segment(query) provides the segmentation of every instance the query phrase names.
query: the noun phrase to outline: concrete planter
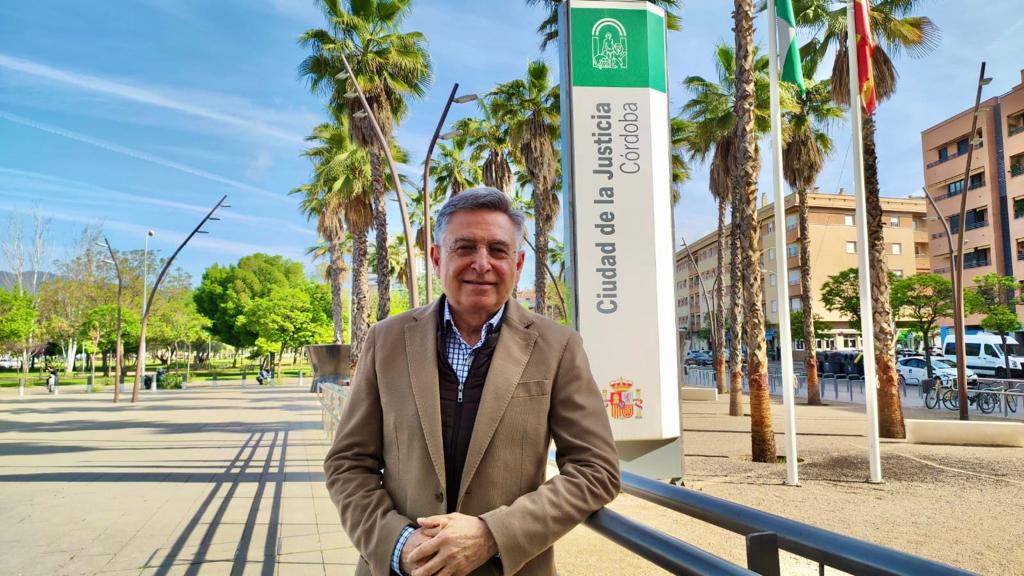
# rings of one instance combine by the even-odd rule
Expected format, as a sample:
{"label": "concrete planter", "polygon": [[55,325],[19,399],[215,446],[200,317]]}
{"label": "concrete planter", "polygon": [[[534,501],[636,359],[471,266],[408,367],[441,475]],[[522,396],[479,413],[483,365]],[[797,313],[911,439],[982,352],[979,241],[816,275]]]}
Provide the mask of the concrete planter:
{"label": "concrete planter", "polygon": [[906,439],[908,443],[927,444],[989,446],[1024,447],[1024,423],[1010,422],[943,420],[919,420],[909,419],[905,421],[906,427]]}
{"label": "concrete planter", "polygon": [[318,392],[320,382],[326,382],[341,385],[347,385],[350,378],[349,370],[350,364],[350,346],[345,344],[322,344],[318,345],[307,345],[306,350],[311,362],[313,373],[309,392]]}

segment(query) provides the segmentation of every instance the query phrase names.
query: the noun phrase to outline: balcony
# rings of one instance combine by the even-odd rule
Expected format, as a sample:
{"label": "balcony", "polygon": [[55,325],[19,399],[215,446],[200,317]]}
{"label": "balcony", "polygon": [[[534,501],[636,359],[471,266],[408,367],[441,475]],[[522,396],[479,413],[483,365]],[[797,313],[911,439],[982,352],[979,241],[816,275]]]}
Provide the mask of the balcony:
{"label": "balcony", "polygon": [[986,258],[987,259],[973,260],[964,260],[964,269],[969,269],[987,266],[991,265],[990,259]]}
{"label": "balcony", "polygon": [[988,220],[984,220],[982,221],[970,222],[965,225],[965,230],[972,230],[988,226]]}
{"label": "balcony", "polygon": [[1011,165],[1010,170],[1011,177],[1015,177],[1024,174],[1024,163],[1018,164]]}
{"label": "balcony", "polygon": [[1017,260],[1022,261],[1024,261],[1024,251],[1022,251],[1018,250],[1017,255]]}
{"label": "balcony", "polygon": [[[962,154],[957,152],[950,154],[943,159],[939,159],[926,165],[929,169],[959,157],[967,154],[966,153]],[[983,142],[979,142],[974,148],[979,149],[983,147]]]}
{"label": "balcony", "polygon": [[968,185],[968,190],[972,190],[983,187],[985,185],[985,181],[982,179],[983,180],[973,181]]}
{"label": "balcony", "polygon": [[1013,136],[1024,132],[1024,124],[1020,125],[1014,126],[1009,127],[1008,132],[1008,136],[1012,137]]}

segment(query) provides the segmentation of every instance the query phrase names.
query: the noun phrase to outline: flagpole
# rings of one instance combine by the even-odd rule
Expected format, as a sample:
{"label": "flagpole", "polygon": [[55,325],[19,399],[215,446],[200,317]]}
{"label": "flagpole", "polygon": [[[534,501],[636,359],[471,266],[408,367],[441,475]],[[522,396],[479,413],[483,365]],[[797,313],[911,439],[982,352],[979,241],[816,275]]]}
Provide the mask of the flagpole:
{"label": "flagpole", "polygon": [[783,393],[785,436],[786,473],[785,485],[799,486],[794,397],[790,306],[788,284],[788,260],[786,248],[785,207],[782,178],[782,149],[778,59],[779,51],[777,32],[775,0],[768,0],[768,26],[770,73],[770,94],[772,173],[773,177],[777,291],[781,370],[781,378]]}
{"label": "flagpole", "polygon": [[870,275],[869,248],[865,191],[863,173],[862,105],[860,92],[856,32],[854,20],[854,0],[847,0],[847,19],[848,23],[847,46],[849,62],[850,113],[854,171],[854,191],[857,228],[861,331],[863,348],[864,386],[868,431],[870,483],[882,483],[880,456],[877,399],[877,382],[875,360],[873,316]]}

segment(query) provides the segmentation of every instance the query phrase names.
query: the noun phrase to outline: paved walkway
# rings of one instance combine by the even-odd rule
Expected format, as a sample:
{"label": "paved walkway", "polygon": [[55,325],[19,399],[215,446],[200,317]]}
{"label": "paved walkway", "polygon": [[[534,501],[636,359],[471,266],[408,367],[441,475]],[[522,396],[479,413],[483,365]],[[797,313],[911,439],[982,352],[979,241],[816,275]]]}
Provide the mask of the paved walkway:
{"label": "paved walkway", "polygon": [[223,386],[143,394],[141,403],[112,405],[110,393],[88,394],[69,386],[56,398],[34,388],[27,398],[17,398],[15,389],[0,390],[0,527],[0,574],[255,574],[272,575],[353,573],[358,555],[343,532],[323,484],[322,461],[326,446],[316,397],[296,387]]}

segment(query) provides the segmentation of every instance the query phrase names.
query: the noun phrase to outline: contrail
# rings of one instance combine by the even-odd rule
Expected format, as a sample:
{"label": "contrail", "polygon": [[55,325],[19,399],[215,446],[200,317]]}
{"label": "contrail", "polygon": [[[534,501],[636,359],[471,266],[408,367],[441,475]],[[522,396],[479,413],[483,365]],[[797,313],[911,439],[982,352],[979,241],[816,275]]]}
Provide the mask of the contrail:
{"label": "contrail", "polygon": [[137,150],[129,148],[79,133],[41,123],[4,111],[0,109],[0,118],[28,127],[87,144],[112,152],[165,167],[215,182],[258,194],[280,201],[290,201],[286,196],[276,193],[180,163],[162,158]]}

